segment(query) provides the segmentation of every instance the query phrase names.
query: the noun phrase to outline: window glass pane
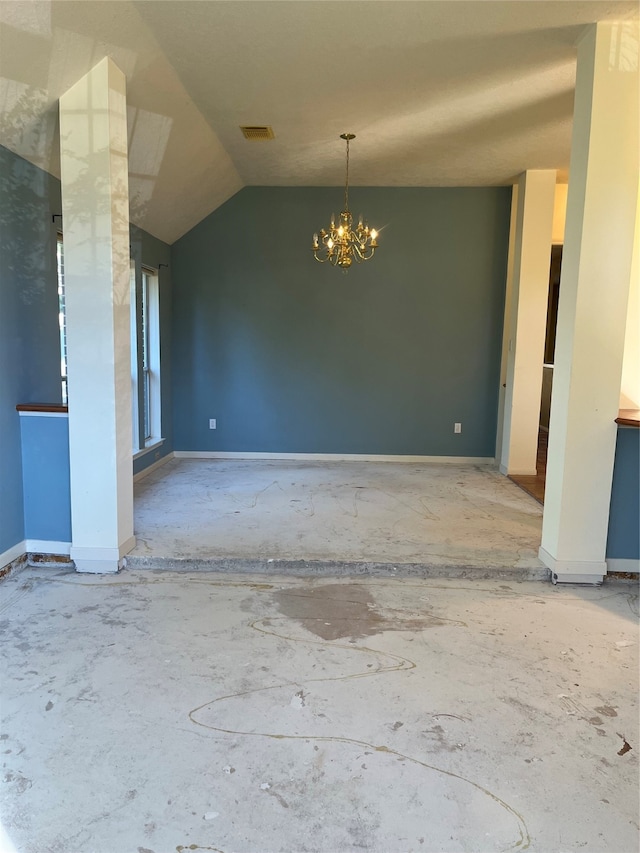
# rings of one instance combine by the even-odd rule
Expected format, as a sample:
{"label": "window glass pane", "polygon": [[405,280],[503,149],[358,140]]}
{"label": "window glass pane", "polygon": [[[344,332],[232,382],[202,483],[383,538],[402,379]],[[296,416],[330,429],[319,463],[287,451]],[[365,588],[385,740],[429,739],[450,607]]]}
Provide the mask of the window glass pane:
{"label": "window glass pane", "polygon": [[65,287],[64,278],[64,250],[62,236],[59,235],[57,241],[57,267],[58,285],[59,329],[61,360],[60,365],[61,375],[62,401],[63,405],[67,405],[68,401],[67,384],[67,363],[66,318]]}

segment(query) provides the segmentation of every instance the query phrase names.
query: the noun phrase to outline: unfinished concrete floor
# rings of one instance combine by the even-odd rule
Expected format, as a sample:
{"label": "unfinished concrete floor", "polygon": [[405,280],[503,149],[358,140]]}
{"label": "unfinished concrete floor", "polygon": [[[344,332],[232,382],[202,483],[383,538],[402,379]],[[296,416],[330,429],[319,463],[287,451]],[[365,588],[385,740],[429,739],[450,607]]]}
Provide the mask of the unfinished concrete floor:
{"label": "unfinished concrete floor", "polygon": [[232,568],[256,571],[300,566],[301,561],[312,561],[334,574],[343,567],[353,571],[368,564],[384,569],[452,574],[464,569],[517,572],[520,578],[545,577],[549,574],[537,559],[543,511],[537,502],[489,465],[221,460],[176,459],[157,469],[135,485],[135,527],[137,546],[127,559],[130,566],[200,567],[228,560]]}
{"label": "unfinished concrete floor", "polygon": [[638,586],[611,581],[602,588],[562,588],[539,582],[390,579],[292,579],[126,570],[117,576],[86,576],[39,568],[15,573],[0,583],[3,635],[1,728],[3,853],[183,853],[190,850],[234,853],[506,851],[635,853],[638,849]]}

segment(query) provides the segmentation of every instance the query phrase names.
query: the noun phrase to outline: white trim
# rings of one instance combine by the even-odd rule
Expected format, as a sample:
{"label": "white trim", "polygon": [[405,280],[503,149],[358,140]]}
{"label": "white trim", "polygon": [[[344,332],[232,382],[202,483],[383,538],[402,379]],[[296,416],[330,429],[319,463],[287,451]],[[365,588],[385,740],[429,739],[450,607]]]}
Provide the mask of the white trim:
{"label": "white trim", "polygon": [[133,460],[137,460],[137,459],[142,457],[148,453],[161,446],[165,442],[165,438],[153,438],[149,440],[150,443],[146,444],[144,448],[135,452],[133,455]]}
{"label": "white trim", "polygon": [[35,417],[58,418],[68,418],[68,412],[57,412],[35,411],[19,411],[18,413],[20,417]]}
{"label": "white trim", "polygon": [[133,482],[136,483],[158,468],[165,464],[174,458],[174,453],[170,452],[139,472],[133,475]]}
{"label": "white trim", "polygon": [[27,539],[25,542],[25,549],[27,553],[33,553],[47,555],[63,555],[67,556],[70,554],[71,542],[43,540]]}
{"label": "white trim", "polygon": [[97,574],[118,572],[122,566],[122,558],[134,548],[136,543],[135,537],[133,535],[117,548],[70,546],[70,556],[76,566],[76,571]]}
{"label": "white trim", "polygon": [[312,453],[291,453],[245,452],[200,451],[174,451],[174,458],[213,459],[241,459],[274,461],[281,460],[304,461],[337,462],[347,461],[366,462],[425,463],[460,464],[473,464],[492,465],[496,462],[493,457],[473,457],[406,455],[337,454],[331,453],[318,454]]}
{"label": "white trim", "polygon": [[571,571],[569,572],[551,572],[551,580],[554,585],[560,583],[568,583],[588,585],[601,585],[605,577],[598,573],[578,573]]}
{"label": "white trim", "polygon": [[136,537],[131,535],[128,539],[116,548],[104,548],[81,545],[71,545],[70,553],[74,560],[77,556],[78,560],[118,560],[134,548],[136,547]]}
{"label": "white trim", "polygon": [[75,564],[76,570],[79,573],[102,574],[113,573],[117,573],[121,568],[119,560],[107,559],[82,559],[71,554],[71,558]]}
{"label": "white trim", "polygon": [[607,572],[607,562],[591,561],[559,560],[553,557],[546,549],[541,546],[538,553],[539,560],[551,570],[551,581],[555,583],[601,584]]}
{"label": "white trim", "polygon": [[139,449],[139,437],[140,433],[139,418],[138,379],[138,357],[137,338],[138,322],[136,265],[134,260],[130,258],[130,340],[131,362],[131,386],[132,408],[132,431],[134,458]]}
{"label": "white trim", "polygon": [[75,546],[72,544],[70,550],[70,556],[75,560],[81,561],[85,559],[92,560],[118,560],[120,556],[120,552],[119,548],[96,547],[86,546]]}
{"label": "white trim", "polygon": [[626,558],[615,558],[609,559],[609,557],[606,561],[608,572],[640,573],[640,559]]}
{"label": "white trim", "polygon": [[3,569],[26,553],[26,541],[23,540],[0,554],[0,569]]}

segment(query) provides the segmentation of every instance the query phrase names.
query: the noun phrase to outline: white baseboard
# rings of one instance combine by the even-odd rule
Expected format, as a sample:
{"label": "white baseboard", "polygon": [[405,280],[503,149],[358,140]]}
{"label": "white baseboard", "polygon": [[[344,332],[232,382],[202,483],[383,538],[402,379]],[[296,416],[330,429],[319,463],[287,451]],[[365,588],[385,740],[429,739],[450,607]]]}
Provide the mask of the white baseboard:
{"label": "white baseboard", "polygon": [[567,572],[558,572],[552,571],[551,576],[551,580],[553,584],[569,583],[587,585],[593,585],[600,586],[603,582],[604,576],[598,573],[578,573],[573,571]]}
{"label": "white baseboard", "polygon": [[606,560],[607,568],[609,572],[640,573],[640,559],[634,559],[615,558]]}
{"label": "white baseboard", "polygon": [[437,456],[413,455],[390,455],[315,453],[286,453],[252,452],[196,451],[174,451],[174,458],[232,460],[296,461],[309,462],[369,462],[380,463],[384,462],[405,463],[479,464],[484,465],[492,465],[496,462],[493,457]]}
{"label": "white baseboard", "polygon": [[553,583],[601,584],[607,572],[607,562],[559,560],[555,558],[541,546],[538,553],[539,560],[551,570],[551,579]]}
{"label": "white baseboard", "polygon": [[77,572],[98,574],[107,573],[117,573],[122,566],[122,558],[135,547],[136,541],[133,535],[117,548],[91,547],[79,547],[71,546],[70,555],[75,564]]}
{"label": "white baseboard", "polygon": [[138,482],[152,472],[165,464],[174,458],[174,453],[171,452],[166,455],[134,475],[133,480],[134,483]]}
{"label": "white baseboard", "polygon": [[25,539],[0,554],[0,569],[4,568],[25,554],[27,550]]}
{"label": "white baseboard", "polygon": [[37,540],[27,539],[25,542],[25,549],[27,553],[32,553],[48,555],[63,555],[67,556],[70,554],[71,542],[43,540]]}

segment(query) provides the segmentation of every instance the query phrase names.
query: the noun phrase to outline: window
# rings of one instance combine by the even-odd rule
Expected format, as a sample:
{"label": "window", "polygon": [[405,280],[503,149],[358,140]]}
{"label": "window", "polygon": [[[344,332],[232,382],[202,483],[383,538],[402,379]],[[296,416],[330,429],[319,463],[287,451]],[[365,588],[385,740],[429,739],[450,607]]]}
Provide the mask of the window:
{"label": "window", "polygon": [[151,381],[150,358],[150,308],[149,304],[150,276],[148,272],[142,269],[142,301],[141,335],[143,390],[143,415],[142,424],[145,443],[152,438],[151,415]]}
{"label": "window", "polygon": [[62,234],[58,232],[56,248],[58,293],[58,306],[59,310],[58,315],[59,327],[60,349],[61,356],[60,361],[62,401],[63,406],[68,404],[67,369],[67,349],[65,288],[64,275],[64,251]]}
{"label": "window", "polygon": [[159,294],[158,277],[155,271],[143,267],[138,277],[132,263],[131,292],[131,325],[133,425],[134,453],[140,453],[161,441],[159,315]]}

